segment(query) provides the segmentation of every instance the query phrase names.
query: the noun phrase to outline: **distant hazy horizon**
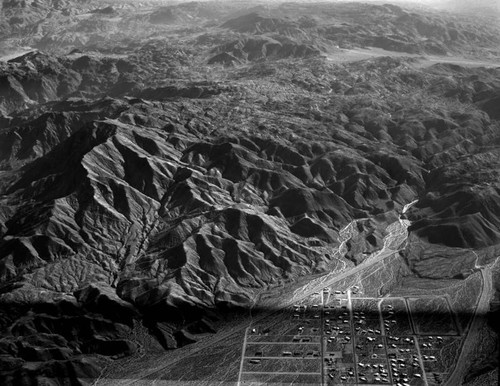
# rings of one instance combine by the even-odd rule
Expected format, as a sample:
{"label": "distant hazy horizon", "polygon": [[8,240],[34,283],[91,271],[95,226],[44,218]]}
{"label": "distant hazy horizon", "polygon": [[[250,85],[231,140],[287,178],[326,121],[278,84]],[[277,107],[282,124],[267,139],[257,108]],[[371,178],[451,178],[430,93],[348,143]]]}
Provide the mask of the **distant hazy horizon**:
{"label": "distant hazy horizon", "polygon": [[[493,10],[500,14],[500,0],[254,0],[256,1],[248,0],[247,4],[255,3],[259,3],[302,2],[310,3],[319,2],[340,2],[383,3],[408,4],[428,6],[436,8],[447,9],[451,11],[456,10],[456,11],[465,10],[469,11],[476,10],[486,10],[491,11]],[[219,1],[217,0],[155,0],[158,2],[162,2],[166,4],[184,3],[200,1],[200,2]]]}

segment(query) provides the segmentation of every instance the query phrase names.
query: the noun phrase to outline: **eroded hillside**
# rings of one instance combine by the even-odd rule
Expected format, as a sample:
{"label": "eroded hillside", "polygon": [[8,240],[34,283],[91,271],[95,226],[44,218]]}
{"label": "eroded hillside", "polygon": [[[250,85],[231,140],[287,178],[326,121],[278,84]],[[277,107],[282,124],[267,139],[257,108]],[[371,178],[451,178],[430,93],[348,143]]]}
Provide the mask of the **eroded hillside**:
{"label": "eroded hillside", "polygon": [[[482,54],[485,60],[497,54],[498,36],[488,27],[392,6],[348,4],[312,6],[294,4],[246,9],[236,3],[227,8],[198,3],[162,7],[84,2],[70,12],[64,2],[22,7],[13,3],[3,8],[11,17],[5,36],[24,29],[51,9],[52,15],[69,24],[56,33],[41,23],[38,33],[24,33],[24,44],[41,49],[0,64],[0,284],[1,317],[0,364],[4,382],[50,378],[97,378],[102,368],[121,357],[143,355],[145,340],[156,348],[172,349],[192,343],[217,330],[218,323],[260,305],[262,294],[277,287],[290,288],[327,272],[347,272],[383,248],[388,226],[398,220],[406,204],[419,200],[404,216],[412,221],[410,243],[401,253],[408,275],[418,278],[463,278],[476,264],[465,251],[478,250],[481,265],[494,261],[500,246],[499,118],[500,68],[421,63],[421,58],[399,54]],[[348,48],[365,47],[386,48],[387,55],[354,62],[330,60]],[[138,37],[121,36],[118,44],[108,30],[131,22],[145,25]],[[82,20],[104,26],[92,35],[85,31]],[[343,238],[347,228],[352,236],[348,242]],[[148,336],[137,338],[138,329]]]}

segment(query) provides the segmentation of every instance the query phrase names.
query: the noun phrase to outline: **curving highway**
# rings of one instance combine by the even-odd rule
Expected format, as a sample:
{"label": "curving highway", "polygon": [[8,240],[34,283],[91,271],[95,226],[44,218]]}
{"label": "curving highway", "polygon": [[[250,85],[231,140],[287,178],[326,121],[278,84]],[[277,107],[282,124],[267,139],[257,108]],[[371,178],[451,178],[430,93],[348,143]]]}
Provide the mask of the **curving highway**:
{"label": "curving highway", "polygon": [[[311,282],[305,290],[301,289],[300,294],[289,301],[281,305],[280,309],[284,309],[301,300],[304,299],[327,286],[331,286],[343,279],[382,261],[386,258],[399,251],[392,249],[388,246],[396,245],[398,246],[405,241],[407,234],[407,228],[411,222],[399,219],[387,227],[388,233],[384,239],[384,248],[357,266],[347,271],[341,273],[333,272]],[[120,384],[124,385],[141,384],[146,379],[150,380],[154,378],[158,379],[165,375],[165,370],[178,362],[189,356],[206,349],[236,333],[239,330],[248,328],[249,324],[246,324],[239,329],[234,329],[218,333],[214,339],[206,342],[207,343],[200,342],[196,348],[187,346],[174,358],[170,358],[163,362],[162,365],[144,371],[137,379],[131,380],[121,380]],[[342,237],[341,246],[345,244],[352,233],[352,229],[353,223],[351,222],[341,231]],[[252,318],[251,322],[256,322],[265,319],[278,310],[271,310]],[[102,378],[97,384],[102,384],[104,380]]]}
{"label": "curving highway", "polygon": [[447,386],[454,386],[461,385],[464,375],[468,368],[466,362],[468,358],[468,355],[477,343],[480,333],[481,328],[484,322],[482,318],[489,310],[490,302],[492,291],[492,274],[489,267],[481,267],[482,281],[482,289],[480,297],[475,310],[474,315],[466,334],[459,356],[452,373],[445,384]]}

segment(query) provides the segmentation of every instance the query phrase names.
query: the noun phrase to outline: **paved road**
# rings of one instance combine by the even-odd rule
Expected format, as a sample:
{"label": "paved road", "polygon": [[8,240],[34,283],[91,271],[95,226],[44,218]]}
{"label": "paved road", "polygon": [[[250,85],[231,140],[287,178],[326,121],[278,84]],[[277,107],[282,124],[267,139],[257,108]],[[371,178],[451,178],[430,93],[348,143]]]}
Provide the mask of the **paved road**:
{"label": "paved road", "polygon": [[[463,377],[466,368],[465,364],[469,351],[473,348],[478,337],[482,323],[480,316],[486,314],[489,309],[489,302],[492,289],[492,283],[491,272],[488,267],[483,267],[481,270],[483,281],[483,285],[480,297],[474,315],[463,344],[461,352],[453,372],[446,383],[447,386],[454,386],[459,385]],[[306,298],[316,292],[321,291],[323,287],[330,286],[343,279],[380,262],[397,252],[389,249],[384,249],[376,255],[351,270],[338,274],[329,274],[313,281],[313,285],[300,294],[300,298],[295,298],[280,308],[283,309],[302,299]],[[139,383],[146,378],[157,377],[159,378],[164,375],[166,369],[182,359],[206,348],[204,344],[200,347],[190,350],[177,357],[164,362],[162,366],[151,370],[140,378],[127,383],[121,383],[129,385]],[[227,338],[238,330],[231,330],[217,334],[217,339],[210,342],[210,346]],[[270,311],[253,318],[253,322],[261,320],[275,313],[277,311]],[[401,236],[401,229],[395,228],[389,238]]]}
{"label": "paved road", "polygon": [[462,346],[460,354],[453,371],[451,375],[445,384],[447,386],[456,386],[462,384],[464,373],[468,367],[465,362],[468,358],[469,353],[477,343],[477,339],[479,338],[480,330],[483,323],[482,317],[489,311],[489,302],[491,298],[492,284],[492,277],[491,270],[487,267],[483,267],[481,271],[483,282],[481,295],[476,307],[473,318]]}
{"label": "paved road", "polygon": [[[300,293],[300,297],[294,298],[280,307],[281,310],[286,308],[301,300],[306,298],[318,291],[321,292],[323,287],[330,286],[343,279],[382,261],[386,258],[398,252],[385,248],[390,244],[388,241],[380,252],[375,256],[368,259],[356,267],[340,274],[336,273],[326,275],[313,281],[314,284],[306,290]],[[178,356],[169,359],[163,362],[161,366],[147,370],[136,379],[128,381],[122,380],[120,385],[130,385],[139,384],[146,379],[160,378],[166,374],[166,369],[185,358],[210,347],[238,332],[241,329],[248,328],[248,323],[239,329],[235,329],[217,333],[216,338],[204,344],[201,341],[197,348],[186,347],[184,352],[178,352]],[[401,235],[401,228],[392,226],[387,227],[392,231],[386,238],[388,240],[395,238]],[[262,320],[270,316],[280,310],[272,310],[262,314],[257,317],[253,317],[252,321],[255,322]],[[94,382],[95,386],[105,380],[101,379],[100,382]],[[397,220],[403,226],[406,224]]]}

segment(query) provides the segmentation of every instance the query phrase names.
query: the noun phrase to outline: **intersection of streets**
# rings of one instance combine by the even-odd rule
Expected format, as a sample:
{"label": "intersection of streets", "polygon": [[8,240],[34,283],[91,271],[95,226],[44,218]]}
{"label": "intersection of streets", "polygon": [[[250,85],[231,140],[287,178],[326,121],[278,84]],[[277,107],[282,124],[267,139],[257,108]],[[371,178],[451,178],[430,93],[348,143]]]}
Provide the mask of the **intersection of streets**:
{"label": "intersection of streets", "polygon": [[[240,375],[239,385],[277,384],[308,385],[367,385],[430,386],[442,384],[450,370],[445,364],[450,359],[445,357],[448,347],[456,345],[462,336],[448,299],[443,296],[413,298],[409,297],[395,297],[373,298],[363,297],[356,286],[344,291],[339,291],[332,288],[325,288],[283,312],[273,323],[263,320],[251,325],[246,331]],[[428,315],[421,311],[427,306],[440,311],[436,314]]]}

